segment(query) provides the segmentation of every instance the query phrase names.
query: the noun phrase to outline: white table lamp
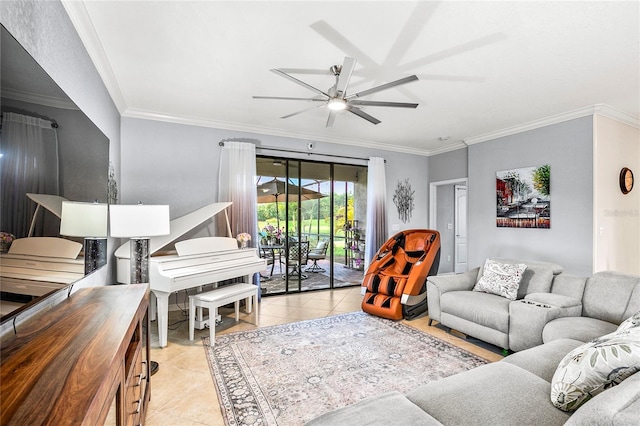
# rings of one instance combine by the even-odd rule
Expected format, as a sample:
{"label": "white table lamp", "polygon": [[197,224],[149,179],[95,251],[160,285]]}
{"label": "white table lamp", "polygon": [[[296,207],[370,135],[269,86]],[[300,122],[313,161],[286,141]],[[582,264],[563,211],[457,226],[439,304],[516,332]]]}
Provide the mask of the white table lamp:
{"label": "white table lamp", "polygon": [[[120,238],[130,238],[130,284],[149,283],[149,258],[150,254],[149,237],[170,234],[170,217],[168,205],[144,205],[140,203],[136,205],[110,205],[110,236]],[[159,368],[158,362],[150,360],[150,375],[155,374]]]}
{"label": "white table lamp", "polygon": [[130,257],[131,283],[149,283],[149,237],[165,235],[170,233],[169,205],[139,205],[110,205],[110,236],[118,238],[130,238]]}
{"label": "white table lamp", "polygon": [[62,203],[61,216],[60,235],[84,238],[84,251],[85,275],[90,273],[107,263],[106,255],[107,249],[107,228],[108,208],[108,204],[64,201]]}

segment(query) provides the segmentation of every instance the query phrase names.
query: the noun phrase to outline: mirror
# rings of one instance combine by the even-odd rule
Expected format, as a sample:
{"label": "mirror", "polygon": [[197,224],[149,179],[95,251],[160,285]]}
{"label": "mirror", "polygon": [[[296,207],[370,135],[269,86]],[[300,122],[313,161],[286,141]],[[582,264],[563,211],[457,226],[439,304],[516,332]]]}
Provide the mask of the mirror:
{"label": "mirror", "polygon": [[[55,179],[49,174],[35,186],[21,187],[20,173],[9,172],[11,163],[5,162],[7,155],[0,156],[2,176],[0,231],[12,234],[17,238],[27,237],[37,205],[25,192],[56,195],[72,201],[92,202],[97,200],[102,203],[107,203],[109,168],[109,140],[71,100],[6,29],[0,25],[1,56],[0,61],[0,108],[4,119],[10,117],[30,121],[25,116],[46,120],[46,126],[39,121],[47,151],[37,165],[41,169],[54,170]],[[7,321],[28,306],[32,306],[57,291],[63,291],[76,277],[70,277],[60,290],[42,289],[26,296],[5,290],[16,290],[16,283],[30,285],[21,277],[3,271],[0,285],[2,308],[0,323]],[[44,207],[39,207],[31,237],[59,237],[60,218]],[[7,124],[0,128],[0,134],[9,135],[11,125]],[[81,243],[82,238],[65,238]],[[84,261],[79,276],[84,274]],[[40,271],[40,275],[53,274]],[[2,267],[5,271],[12,268]],[[15,188],[15,194],[9,194]]]}

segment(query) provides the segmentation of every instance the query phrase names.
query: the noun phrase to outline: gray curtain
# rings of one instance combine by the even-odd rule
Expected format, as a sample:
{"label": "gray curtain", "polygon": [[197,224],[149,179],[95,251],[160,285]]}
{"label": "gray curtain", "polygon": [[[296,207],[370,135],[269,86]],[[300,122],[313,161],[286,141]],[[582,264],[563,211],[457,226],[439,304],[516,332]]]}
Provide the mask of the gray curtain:
{"label": "gray curtain", "polygon": [[385,163],[383,158],[377,157],[370,157],[368,164],[367,197],[367,222],[365,238],[365,259],[364,270],[368,268],[370,262],[377,251],[388,238],[387,230],[386,203],[387,196],[386,191],[386,184]]}
{"label": "gray curtain", "polygon": [[[27,237],[30,223],[36,207],[35,203],[26,197],[27,193],[59,195],[59,170],[57,134],[50,121],[17,113],[3,112],[2,129],[0,133],[0,150],[2,154],[0,166],[1,191],[0,195],[1,205],[1,223],[0,231],[13,233],[17,238]],[[33,235],[58,236],[59,221],[54,221],[44,213],[41,213]]]}

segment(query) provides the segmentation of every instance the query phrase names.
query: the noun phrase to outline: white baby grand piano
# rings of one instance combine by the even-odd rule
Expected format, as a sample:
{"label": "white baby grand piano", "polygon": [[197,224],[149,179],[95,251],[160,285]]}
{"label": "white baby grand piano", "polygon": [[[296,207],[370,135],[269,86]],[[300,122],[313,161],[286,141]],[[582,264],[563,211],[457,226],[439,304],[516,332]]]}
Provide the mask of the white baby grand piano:
{"label": "white baby grand piano", "polygon": [[[38,212],[43,208],[49,211],[59,218],[61,218],[62,202],[67,200],[62,197],[54,195],[27,193],[27,197],[35,202],[37,206],[31,222],[28,237],[16,239],[12,244],[8,253],[0,253],[0,290],[4,292],[37,297],[42,296],[66,286],[84,277],[84,260],[80,253],[82,249],[82,244],[66,239],[55,237],[32,237]],[[0,314],[4,316],[23,304],[3,301],[0,305]]]}
{"label": "white baby grand piano", "polygon": [[[173,292],[202,286],[237,277],[245,277],[245,282],[250,283],[252,275],[266,268],[266,261],[259,257],[256,249],[238,249],[236,239],[232,238],[226,209],[233,203],[229,202],[222,202],[207,205],[193,212],[171,221],[169,235],[153,237],[149,238],[149,249],[150,255],[149,272],[150,288],[157,301],[157,310],[159,341],[161,347],[167,346],[168,316],[168,297]],[[176,240],[206,221],[224,211],[229,237],[208,237],[188,239],[175,243]],[[127,242],[116,250],[115,255],[117,259],[117,282],[126,284],[130,282],[130,243]],[[162,250],[174,242],[176,249]],[[154,306],[152,302],[151,318],[154,318]],[[212,320],[210,326],[215,328],[215,321]]]}

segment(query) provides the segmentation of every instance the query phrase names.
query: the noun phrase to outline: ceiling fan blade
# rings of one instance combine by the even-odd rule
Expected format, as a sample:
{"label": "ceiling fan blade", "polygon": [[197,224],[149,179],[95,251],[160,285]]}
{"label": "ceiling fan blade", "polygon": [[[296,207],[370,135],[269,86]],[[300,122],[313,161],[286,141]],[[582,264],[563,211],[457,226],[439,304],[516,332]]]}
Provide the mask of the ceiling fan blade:
{"label": "ceiling fan blade", "polygon": [[360,97],[364,96],[381,91],[386,90],[393,87],[404,84],[414,81],[418,80],[418,78],[415,74],[411,76],[407,77],[388,83],[368,89],[347,96],[347,100],[354,97]]}
{"label": "ceiling fan blade", "polygon": [[314,87],[288,74],[278,69],[271,69],[271,71],[287,79],[308,89],[326,97],[327,98],[329,98],[329,95],[321,90]]}
{"label": "ceiling fan blade", "polygon": [[372,106],[389,107],[412,108],[417,108],[418,103],[410,103],[394,102],[376,101],[358,100],[354,100],[349,102],[353,105],[364,106]]}
{"label": "ceiling fan blade", "polygon": [[318,75],[333,75],[329,68],[325,69],[316,69],[294,68],[279,68],[280,71],[290,74],[295,74]]}
{"label": "ceiling fan blade", "polygon": [[307,111],[321,107],[325,106],[323,105],[318,105],[320,106],[315,106],[307,108],[304,109],[287,115],[280,117],[281,119],[285,119],[299,114],[303,113]]}
{"label": "ceiling fan blade", "polygon": [[422,80],[450,81],[469,82],[485,82],[487,78],[483,77],[463,76],[453,75],[431,74],[418,74],[419,79]]}
{"label": "ceiling fan blade", "polygon": [[272,99],[279,100],[287,100],[306,101],[317,101],[326,102],[326,99],[312,98],[289,97],[264,96],[252,96],[253,99],[265,99],[274,100]]}
{"label": "ceiling fan blade", "polygon": [[336,114],[335,112],[330,110],[329,113],[326,125],[327,128],[332,126],[335,120]]}
{"label": "ceiling fan blade", "polygon": [[356,64],[356,59],[349,57],[345,57],[336,86],[336,91],[338,96],[342,97],[346,94],[346,90],[350,80],[352,74]]}
{"label": "ceiling fan blade", "polygon": [[370,122],[375,125],[376,125],[382,122],[381,121],[370,115],[357,108],[348,108],[347,110],[352,113]]}

